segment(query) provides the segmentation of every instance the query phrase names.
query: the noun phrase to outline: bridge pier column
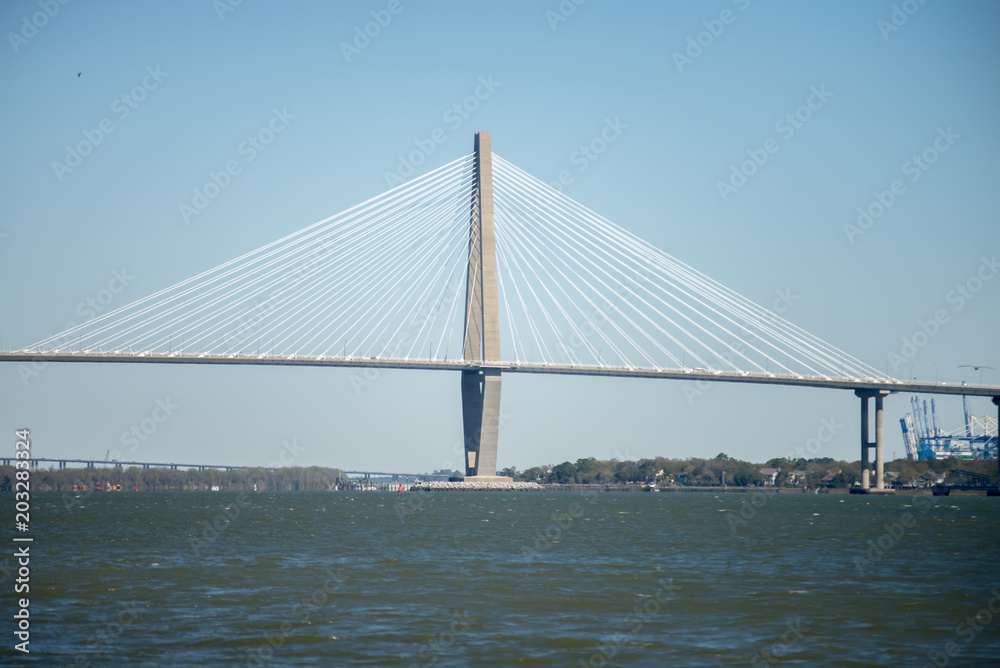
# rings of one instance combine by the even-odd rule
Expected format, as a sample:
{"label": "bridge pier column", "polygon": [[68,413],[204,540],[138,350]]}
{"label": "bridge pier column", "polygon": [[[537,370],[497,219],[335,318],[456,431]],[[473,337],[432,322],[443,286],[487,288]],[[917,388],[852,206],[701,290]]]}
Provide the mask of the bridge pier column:
{"label": "bridge pier column", "polygon": [[465,461],[466,475],[478,477],[495,477],[500,410],[501,378],[499,370],[462,371],[462,390]]}
{"label": "bridge pier column", "polygon": [[876,433],[875,448],[876,490],[884,490],[884,465],[883,432],[883,403],[884,395],[880,393],[875,396],[876,423],[875,427]]}
{"label": "bridge pier column", "polygon": [[[884,390],[855,390],[855,395],[861,399],[861,490],[863,494],[872,491],[876,493],[886,493],[892,490],[886,490],[884,484],[884,447],[883,436],[884,412],[883,407],[884,397],[890,393]],[[869,401],[871,397],[875,397],[875,442],[870,441],[869,406]],[[871,483],[871,471],[870,452],[871,448],[875,448],[875,483],[873,489]]]}
{"label": "bridge pier column", "polygon": [[869,401],[870,394],[863,391],[855,391],[855,393],[861,400],[861,425],[860,429],[861,443],[861,486],[862,490],[867,491],[870,486],[869,453],[870,445],[868,441],[869,433]]}

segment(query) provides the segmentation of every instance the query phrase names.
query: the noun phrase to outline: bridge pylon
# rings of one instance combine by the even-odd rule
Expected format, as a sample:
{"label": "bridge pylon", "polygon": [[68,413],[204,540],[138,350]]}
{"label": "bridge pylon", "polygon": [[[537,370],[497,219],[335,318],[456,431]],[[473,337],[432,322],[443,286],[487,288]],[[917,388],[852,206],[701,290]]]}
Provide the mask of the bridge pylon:
{"label": "bridge pylon", "polygon": [[[854,394],[861,399],[861,488],[852,492],[883,494],[892,494],[895,490],[884,487],[884,446],[883,435],[884,413],[883,404],[884,398],[891,393],[886,390],[865,390],[857,389]],[[870,441],[869,408],[869,401],[871,397],[875,397],[875,442]],[[875,486],[871,488],[870,475],[870,451],[873,447],[875,451]]]}
{"label": "bridge pylon", "polygon": [[[475,134],[474,155],[474,188],[471,203],[464,338],[464,359],[466,363],[500,362],[499,310],[494,223],[491,138],[487,131]],[[463,370],[461,380],[466,479],[501,481],[510,479],[496,476],[497,443],[500,418],[501,377],[499,369],[476,369]]]}

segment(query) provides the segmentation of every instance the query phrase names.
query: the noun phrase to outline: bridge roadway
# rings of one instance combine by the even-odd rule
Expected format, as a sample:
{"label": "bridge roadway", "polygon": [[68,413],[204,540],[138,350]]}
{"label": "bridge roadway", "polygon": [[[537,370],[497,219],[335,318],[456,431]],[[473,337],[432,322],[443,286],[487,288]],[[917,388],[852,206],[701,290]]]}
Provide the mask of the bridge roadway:
{"label": "bridge roadway", "polygon": [[968,385],[907,381],[890,382],[878,380],[839,379],[824,377],[783,376],[772,374],[746,374],[720,371],[651,369],[606,366],[602,367],[525,363],[400,360],[335,358],[308,358],[273,356],[226,356],[147,353],[35,353],[20,351],[16,352],[0,352],[0,362],[44,363],[51,362],[204,364],[231,365],[310,366],[360,368],[463,371],[474,369],[498,370],[504,373],[526,373],[651,378],[716,382],[747,383],[895,393],[913,393],[1000,397],[1000,386]]}

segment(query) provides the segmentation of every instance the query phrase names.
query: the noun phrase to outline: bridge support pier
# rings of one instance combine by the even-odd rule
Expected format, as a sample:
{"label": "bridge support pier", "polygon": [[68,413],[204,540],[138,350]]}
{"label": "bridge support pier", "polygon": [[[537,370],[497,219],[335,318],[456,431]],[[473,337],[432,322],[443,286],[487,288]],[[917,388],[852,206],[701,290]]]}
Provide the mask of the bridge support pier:
{"label": "bridge support pier", "polygon": [[[884,485],[884,443],[883,438],[884,412],[883,401],[890,392],[883,390],[855,390],[855,393],[861,400],[861,493],[891,493],[895,490],[886,489]],[[875,397],[875,442],[870,441],[869,406],[869,401],[871,397]],[[875,485],[872,489],[870,478],[870,451],[874,446],[875,452]]]}
{"label": "bridge support pier", "polygon": [[498,370],[462,371],[462,392],[465,459],[466,475],[472,477],[496,477],[497,448],[500,412],[501,376]]}

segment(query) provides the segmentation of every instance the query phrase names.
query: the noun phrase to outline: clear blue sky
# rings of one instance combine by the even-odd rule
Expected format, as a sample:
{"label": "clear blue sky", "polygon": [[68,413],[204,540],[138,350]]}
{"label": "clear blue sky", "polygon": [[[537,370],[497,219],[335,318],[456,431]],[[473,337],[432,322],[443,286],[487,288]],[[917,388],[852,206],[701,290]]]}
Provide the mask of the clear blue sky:
{"label": "clear blue sky", "polygon": [[[317,2],[213,1],[56,3],[9,0],[0,5],[4,207],[0,219],[0,331],[3,349],[23,347],[87,316],[87,300],[112,297],[108,307],[124,305],[382,192],[400,157],[440,127],[447,136],[418,174],[471,152],[474,131],[491,130],[495,152],[547,182],[569,170],[567,195],[768,308],[783,290],[794,296],[783,316],[881,370],[939,309],[948,321],[893,376],[953,382],[980,380],[964,363],[1000,367],[1000,281],[982,261],[1000,253],[997,108],[1000,101],[1000,6],[993,2],[912,2],[913,15],[893,14],[893,2],[582,2],[524,2]],[[304,448],[295,464],[428,471],[460,462],[452,447],[461,437],[459,377],[435,372],[386,372],[357,394],[350,370],[113,365],[51,365],[24,382],[22,369],[7,363],[0,370],[0,422],[12,452],[14,427],[32,428],[36,456],[103,457],[108,448],[139,460],[265,465],[279,455],[286,439]],[[504,379],[499,465],[523,467],[584,457],[711,456],[721,451],[751,461],[786,455],[817,434],[825,418],[841,426],[817,456],[858,458],[858,401],[847,392],[714,385],[697,397],[676,382],[512,375]],[[231,159],[243,169],[204,211],[186,223],[178,207]],[[295,117],[251,162],[239,146],[271,120],[275,109]],[[628,126],[603,154],[583,163],[575,152],[597,136],[610,118]],[[909,396],[887,399],[887,451],[903,456],[898,420],[909,408]],[[844,231],[897,180],[900,194],[860,235]],[[157,401],[178,406],[130,452],[121,435],[156,414]],[[768,146],[767,160],[735,190],[719,193],[733,169]],[[445,113],[477,90],[481,77],[495,87],[466,119]],[[389,21],[362,50],[344,52],[374,13]],[[938,399],[942,427],[959,427],[960,401]],[[70,168],[65,149],[86,139],[101,138],[91,153]],[[990,276],[970,300],[955,296],[981,270]],[[1000,372],[986,370],[983,382],[1000,385]],[[993,412],[988,400],[976,400],[974,413]],[[934,164],[911,162],[928,149]]]}

